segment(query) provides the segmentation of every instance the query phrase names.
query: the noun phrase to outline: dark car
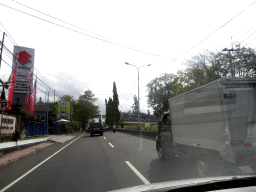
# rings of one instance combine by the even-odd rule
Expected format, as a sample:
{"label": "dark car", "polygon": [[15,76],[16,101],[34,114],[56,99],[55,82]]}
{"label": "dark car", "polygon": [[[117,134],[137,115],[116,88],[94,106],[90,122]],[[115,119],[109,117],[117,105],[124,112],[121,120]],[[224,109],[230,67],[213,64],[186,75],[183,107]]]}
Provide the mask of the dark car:
{"label": "dark car", "polygon": [[89,128],[91,138],[94,134],[98,134],[103,135],[104,128],[103,127],[101,123],[92,123]]}

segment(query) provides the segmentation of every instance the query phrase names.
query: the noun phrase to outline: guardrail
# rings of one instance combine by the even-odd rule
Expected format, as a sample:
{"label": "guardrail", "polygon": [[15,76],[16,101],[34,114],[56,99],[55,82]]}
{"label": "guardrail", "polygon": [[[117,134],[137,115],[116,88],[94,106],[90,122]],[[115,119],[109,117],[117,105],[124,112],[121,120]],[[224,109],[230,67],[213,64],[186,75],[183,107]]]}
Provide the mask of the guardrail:
{"label": "guardrail", "polygon": [[28,145],[30,145],[38,143],[47,141],[50,137],[47,137],[45,138],[31,139],[19,141],[17,142],[17,146],[15,141],[12,142],[0,143],[0,152],[11,149],[16,148],[22,147]]}
{"label": "guardrail", "polygon": [[150,139],[155,140],[156,136],[157,136],[157,132],[147,131],[130,130],[119,128],[118,128],[117,131],[133,135],[146,138]]}

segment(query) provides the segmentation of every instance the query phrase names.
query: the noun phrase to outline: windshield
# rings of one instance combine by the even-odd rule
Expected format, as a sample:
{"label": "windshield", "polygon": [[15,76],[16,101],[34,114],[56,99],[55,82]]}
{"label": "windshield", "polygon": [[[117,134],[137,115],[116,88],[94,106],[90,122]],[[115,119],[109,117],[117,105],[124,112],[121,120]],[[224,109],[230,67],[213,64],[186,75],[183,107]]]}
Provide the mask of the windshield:
{"label": "windshield", "polygon": [[[1,95],[0,108],[1,112],[0,139],[0,190],[7,191],[109,191],[162,182],[183,181],[187,179],[228,176],[254,175],[256,170],[256,32],[255,24],[256,10],[255,0],[234,1],[228,0],[191,0],[175,1],[131,0],[61,1],[1,0],[0,5],[0,74]],[[7,156],[15,152],[21,156]]]}

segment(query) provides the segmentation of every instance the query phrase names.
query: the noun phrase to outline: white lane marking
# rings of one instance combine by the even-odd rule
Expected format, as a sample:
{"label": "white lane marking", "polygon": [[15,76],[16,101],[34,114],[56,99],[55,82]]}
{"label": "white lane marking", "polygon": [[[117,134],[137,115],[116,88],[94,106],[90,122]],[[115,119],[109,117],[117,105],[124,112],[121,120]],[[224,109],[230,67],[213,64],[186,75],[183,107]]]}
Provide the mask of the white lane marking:
{"label": "white lane marking", "polygon": [[61,151],[68,146],[81,137],[85,134],[84,132],[84,134],[75,139],[68,144],[62,148],[46,159],[31,169],[17,179],[2,189],[1,188],[0,192],[4,192],[5,191],[15,184],[29,174],[44,163],[50,159]]}
{"label": "white lane marking", "polygon": [[105,137],[102,138],[107,139]]}
{"label": "white lane marking", "polygon": [[110,143],[108,144],[112,147],[115,147]]}
{"label": "white lane marking", "polygon": [[125,161],[125,162],[134,172],[144,183],[145,184],[150,184],[150,182],[136,169],[129,161]]}

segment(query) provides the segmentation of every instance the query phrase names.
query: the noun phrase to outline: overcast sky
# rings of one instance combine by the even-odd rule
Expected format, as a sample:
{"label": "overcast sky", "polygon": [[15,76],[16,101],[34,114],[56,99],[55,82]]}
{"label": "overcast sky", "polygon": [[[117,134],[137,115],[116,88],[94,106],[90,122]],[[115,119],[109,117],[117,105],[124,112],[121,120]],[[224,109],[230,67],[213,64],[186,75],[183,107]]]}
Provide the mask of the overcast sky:
{"label": "overcast sky", "polygon": [[[231,43],[239,42],[255,49],[256,37],[256,3],[252,0],[237,1],[233,0],[154,0],[131,0],[127,1],[117,0],[95,0],[91,1],[85,0],[62,1],[58,0],[45,0],[41,1],[19,0],[22,4],[59,19],[57,20],[27,8],[10,0],[1,0],[0,5],[0,26],[0,38],[2,38],[2,32],[10,32],[3,43],[13,52],[11,36],[18,45],[35,49],[35,67],[39,78],[48,83],[61,96],[65,94],[73,95],[75,99],[89,88],[95,95],[101,108],[101,114],[105,114],[104,99],[112,96],[113,82],[116,82],[120,103],[119,109],[123,111],[129,111],[133,103],[133,96],[138,94],[138,80],[137,69],[132,66],[125,65],[124,61],[140,67],[151,63],[151,67],[144,67],[140,69],[140,93],[141,111],[145,112],[150,109],[147,104],[147,83],[164,73],[175,73],[179,70],[185,69],[184,61],[194,55],[207,50],[221,50],[225,47],[231,47]],[[7,80],[11,72],[11,68],[2,61],[0,72],[2,80]],[[12,66],[12,59],[3,53],[3,59]],[[37,89],[37,100],[40,97],[45,98],[45,94]],[[5,6],[8,6],[37,17],[33,17],[9,8]],[[74,25],[74,27],[59,21],[61,20]],[[53,93],[51,92],[49,101],[53,101]],[[42,85],[38,85],[41,90],[47,91]],[[48,22],[38,19],[39,18],[49,21]]]}

